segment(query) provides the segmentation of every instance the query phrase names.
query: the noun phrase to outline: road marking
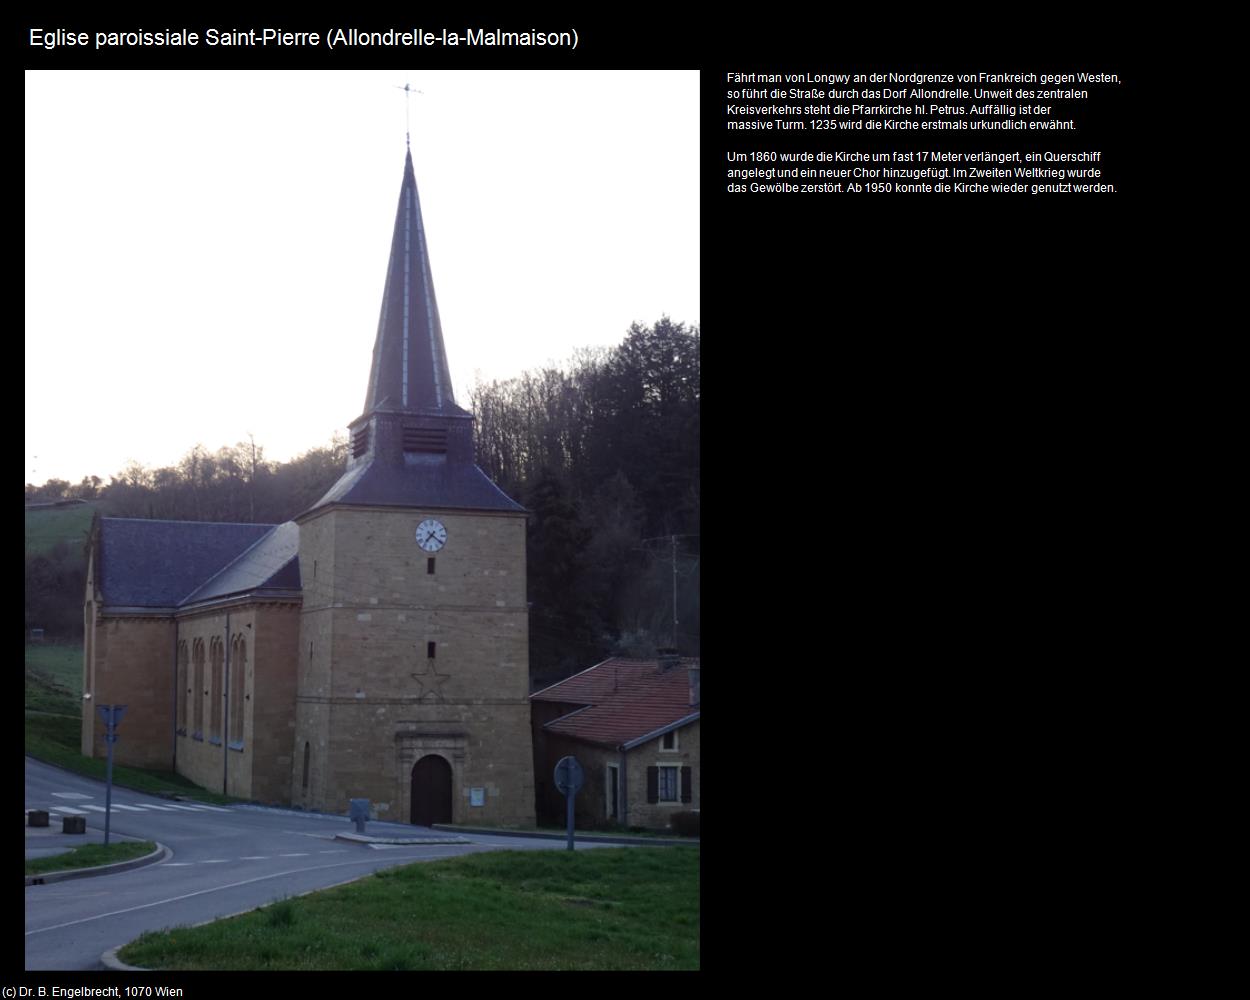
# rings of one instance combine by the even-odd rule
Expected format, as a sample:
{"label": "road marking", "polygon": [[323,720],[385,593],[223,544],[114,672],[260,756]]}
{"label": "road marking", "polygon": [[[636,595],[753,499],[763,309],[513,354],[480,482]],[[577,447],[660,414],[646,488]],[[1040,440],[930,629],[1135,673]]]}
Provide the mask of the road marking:
{"label": "road marking", "polygon": [[94,796],[81,793],[50,793],[55,797],[76,800],[81,800],[93,798]]}
{"label": "road marking", "polygon": [[265,860],[269,859],[269,856],[242,856],[239,860]]}
{"label": "road marking", "polygon": [[144,809],[151,809],[161,811],[176,811],[172,807],[164,805],[159,805],[148,803],[144,803]]}
{"label": "road marking", "polygon": [[166,867],[189,866],[193,863],[185,862],[169,862],[161,866]]}
{"label": "road marking", "polygon": [[54,807],[50,807],[49,812],[66,813],[76,815],[87,815],[86,810],[76,808],[67,806],[56,806]]}
{"label": "road marking", "polygon": [[111,807],[113,809],[119,809],[127,811],[137,811],[142,812],[146,810],[142,807],[133,806],[117,803],[113,803]]}
{"label": "road marking", "polygon": [[231,812],[232,810],[220,807],[217,807],[201,803],[198,803],[194,808],[212,811],[223,812]]}
{"label": "road marking", "polygon": [[[24,932],[24,936],[28,936],[132,912],[143,909],[180,901],[209,893],[235,888],[262,881],[310,871],[325,870],[373,863],[371,859],[365,859],[333,864],[312,869],[296,869],[273,873],[225,885],[212,887],[178,896],[152,902],[32,930]],[[317,891],[333,887],[333,885],[319,886]],[[355,881],[354,877],[345,881]]]}
{"label": "road marking", "polygon": [[198,863],[203,864],[228,863],[228,859],[211,859],[198,862]]}
{"label": "road marking", "polygon": [[200,807],[174,804],[172,804],[168,807],[180,811],[200,811]]}
{"label": "road marking", "polygon": [[84,808],[91,810],[96,812],[103,813],[107,811],[105,807],[88,804],[84,804]]}
{"label": "road marking", "polygon": [[338,850],[324,850],[317,853],[324,854],[329,854],[346,853],[346,849],[342,849]]}
{"label": "road marking", "polygon": [[282,857],[305,857],[310,855],[306,852],[302,853],[285,853],[278,856]]}

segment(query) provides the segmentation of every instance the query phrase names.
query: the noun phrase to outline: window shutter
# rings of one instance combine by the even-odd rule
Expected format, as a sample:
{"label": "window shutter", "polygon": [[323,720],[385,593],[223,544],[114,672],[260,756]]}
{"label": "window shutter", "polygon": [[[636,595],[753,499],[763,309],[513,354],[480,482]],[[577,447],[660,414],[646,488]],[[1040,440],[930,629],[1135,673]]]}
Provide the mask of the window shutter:
{"label": "window shutter", "polygon": [[681,801],[689,804],[692,800],[692,768],[684,765],[681,769]]}
{"label": "window shutter", "polygon": [[658,767],[650,765],[647,769],[647,803],[654,804],[658,802]]}

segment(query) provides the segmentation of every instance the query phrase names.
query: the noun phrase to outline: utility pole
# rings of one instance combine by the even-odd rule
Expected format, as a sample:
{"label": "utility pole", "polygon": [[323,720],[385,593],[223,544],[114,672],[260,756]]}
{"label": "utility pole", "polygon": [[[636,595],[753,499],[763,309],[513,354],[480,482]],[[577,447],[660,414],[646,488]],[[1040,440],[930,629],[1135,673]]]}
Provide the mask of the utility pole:
{"label": "utility pole", "polygon": [[100,704],[97,708],[106,726],[106,733],[105,738],[107,746],[105,828],[104,839],[104,846],[108,846],[110,835],[111,799],[113,764],[113,745],[117,740],[116,730],[121,718],[128,706],[122,704],[108,705]]}
{"label": "utility pole", "polygon": [[250,523],[255,523],[255,485],[257,464],[256,457],[256,448],[253,434],[249,430],[248,435],[250,444],[251,458],[251,473],[249,481],[249,497]]}
{"label": "utility pole", "polygon": [[687,534],[681,535],[673,534],[666,536],[657,536],[650,538],[642,539],[643,543],[668,539],[670,543],[671,554],[672,600],[672,618],[671,647],[677,649],[678,608],[677,597],[677,539],[681,537],[700,537],[693,534]]}
{"label": "utility pole", "polygon": [[676,535],[671,536],[672,550],[672,587],[673,609],[673,619],[672,636],[670,645],[672,649],[677,650],[677,627],[678,623],[677,600],[677,562]]}

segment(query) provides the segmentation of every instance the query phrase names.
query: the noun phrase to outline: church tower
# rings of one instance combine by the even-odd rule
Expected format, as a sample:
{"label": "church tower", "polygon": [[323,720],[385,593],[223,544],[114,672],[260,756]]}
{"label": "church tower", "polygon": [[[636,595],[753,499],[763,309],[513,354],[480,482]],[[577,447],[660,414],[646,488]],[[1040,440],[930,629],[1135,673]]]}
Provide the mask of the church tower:
{"label": "church tower", "polygon": [[417,823],[478,821],[520,825],[534,822],[534,787],[528,700],[528,627],[525,555],[526,511],[497,488],[475,464],[471,416],[453,397],[411,153],[406,158],[363,413],[350,424],[349,457],[344,475],[315,505],[297,517],[302,590],[291,801],[306,808],[342,813],[351,798],[370,798],[377,819]]}

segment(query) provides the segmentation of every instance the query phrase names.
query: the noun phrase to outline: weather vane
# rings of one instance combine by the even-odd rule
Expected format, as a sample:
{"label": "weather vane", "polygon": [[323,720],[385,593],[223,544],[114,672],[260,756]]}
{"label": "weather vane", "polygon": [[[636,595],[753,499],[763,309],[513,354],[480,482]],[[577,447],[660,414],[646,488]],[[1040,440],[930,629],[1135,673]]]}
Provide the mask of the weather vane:
{"label": "weather vane", "polygon": [[402,88],[395,84],[395,89],[400,89],[404,91],[406,96],[405,109],[406,131],[406,145],[410,150],[410,96],[414,93],[423,95],[423,92],[414,88],[406,81]]}

